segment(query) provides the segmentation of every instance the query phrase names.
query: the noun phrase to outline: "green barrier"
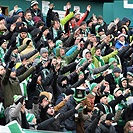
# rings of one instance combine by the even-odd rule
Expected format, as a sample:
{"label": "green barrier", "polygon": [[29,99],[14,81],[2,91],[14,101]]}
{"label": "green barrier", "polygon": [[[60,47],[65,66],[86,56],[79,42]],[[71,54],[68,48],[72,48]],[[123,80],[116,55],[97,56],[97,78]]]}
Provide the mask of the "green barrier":
{"label": "green barrier", "polygon": [[57,133],[73,133],[71,132],[60,132],[52,131],[48,131],[36,130],[31,130],[23,129],[24,133],[54,133],[52,132]]}

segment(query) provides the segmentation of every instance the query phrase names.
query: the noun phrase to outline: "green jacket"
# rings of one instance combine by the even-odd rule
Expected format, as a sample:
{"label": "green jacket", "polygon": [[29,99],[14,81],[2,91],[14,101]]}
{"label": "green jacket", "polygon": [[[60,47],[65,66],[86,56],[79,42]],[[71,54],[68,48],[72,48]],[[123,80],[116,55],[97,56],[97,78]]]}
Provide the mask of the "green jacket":
{"label": "green jacket", "polygon": [[[101,57],[103,60],[105,64],[109,62],[109,59],[113,57],[118,54],[118,50],[116,50],[107,55],[102,57],[101,55]],[[93,61],[92,61],[94,64],[96,68],[101,67],[98,60],[95,56],[94,53],[95,53],[95,49],[94,46],[91,50],[92,56]]]}
{"label": "green jacket", "polygon": [[70,13],[65,17],[60,20],[61,25],[65,25],[73,16],[74,18],[74,13],[72,12]]}
{"label": "green jacket", "polygon": [[56,55],[57,57],[61,57],[62,61],[62,66],[68,65],[68,64],[76,58],[80,51],[81,50],[76,49],[71,55],[67,56],[63,55],[65,56],[60,56],[60,48],[57,48],[56,51]]}
{"label": "green jacket", "polygon": [[22,95],[21,89],[20,87],[20,83],[30,75],[35,69],[36,68],[32,67],[29,69],[23,74],[15,78],[11,78],[10,76],[11,70],[7,68],[6,73],[3,77],[2,82],[2,88],[5,88],[3,89],[4,95],[4,106],[7,107],[13,104],[14,100],[13,102],[13,97],[15,94],[18,95]]}

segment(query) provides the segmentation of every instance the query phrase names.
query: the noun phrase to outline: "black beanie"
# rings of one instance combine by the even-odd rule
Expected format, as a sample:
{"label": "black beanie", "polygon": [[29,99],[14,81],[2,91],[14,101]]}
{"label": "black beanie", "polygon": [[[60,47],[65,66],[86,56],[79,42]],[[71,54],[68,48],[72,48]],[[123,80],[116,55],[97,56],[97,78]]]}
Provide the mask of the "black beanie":
{"label": "black beanie", "polygon": [[7,41],[5,39],[1,39],[0,42],[0,46],[5,42]]}
{"label": "black beanie", "polygon": [[19,31],[19,33],[24,32],[26,32],[27,34],[28,30],[26,27],[22,27]]}
{"label": "black beanie", "polygon": [[102,28],[104,27],[99,27],[98,30],[98,34],[99,32],[103,32],[106,31]]}
{"label": "black beanie", "polygon": [[114,115],[111,113],[109,113],[108,115],[107,113],[106,120],[112,120],[113,122],[114,118]]}

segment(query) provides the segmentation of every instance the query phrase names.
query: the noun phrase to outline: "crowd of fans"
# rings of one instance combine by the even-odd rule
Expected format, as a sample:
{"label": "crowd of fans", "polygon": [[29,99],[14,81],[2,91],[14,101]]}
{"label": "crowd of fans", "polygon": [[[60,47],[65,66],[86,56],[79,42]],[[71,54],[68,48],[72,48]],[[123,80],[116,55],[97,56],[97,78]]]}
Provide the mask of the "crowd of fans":
{"label": "crowd of fans", "polygon": [[131,21],[125,17],[121,20],[117,18],[108,24],[104,20],[102,16],[90,15],[91,9],[90,4],[86,8],[84,14],[82,14],[77,10],[71,12],[71,4],[69,1],[66,5],[66,12],[63,19],[59,19],[60,14],[53,11],[54,7],[54,4],[49,4],[49,9],[47,13],[46,20],[44,20],[42,12],[39,8],[39,3],[34,0],[31,3],[31,7],[24,11],[21,7],[15,6],[13,10],[9,12],[9,16],[5,16],[0,9],[0,125],[4,125],[16,119],[17,121],[23,129],[43,130],[65,132],[70,131],[73,133],[133,133],[133,53],[133,36],[130,27]]}

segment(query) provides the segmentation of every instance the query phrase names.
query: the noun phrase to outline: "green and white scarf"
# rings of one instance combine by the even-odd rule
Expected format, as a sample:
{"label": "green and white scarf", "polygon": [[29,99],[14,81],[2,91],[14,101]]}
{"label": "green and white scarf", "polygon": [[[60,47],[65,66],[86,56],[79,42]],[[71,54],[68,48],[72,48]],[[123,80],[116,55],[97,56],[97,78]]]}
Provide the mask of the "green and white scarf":
{"label": "green and white scarf", "polygon": [[95,55],[95,56],[97,59],[99,63],[99,66],[104,66],[105,65],[104,61],[101,56],[99,56]]}

